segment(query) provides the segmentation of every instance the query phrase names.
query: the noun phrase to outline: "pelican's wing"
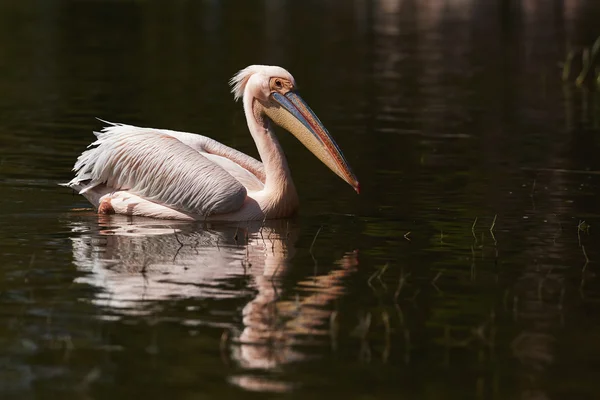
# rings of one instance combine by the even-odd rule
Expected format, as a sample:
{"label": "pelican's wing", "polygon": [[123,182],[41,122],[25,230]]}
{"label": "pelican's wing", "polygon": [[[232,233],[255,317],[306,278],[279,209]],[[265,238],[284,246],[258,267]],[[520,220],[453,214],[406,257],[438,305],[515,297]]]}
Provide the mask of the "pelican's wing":
{"label": "pelican's wing", "polygon": [[263,183],[265,182],[265,175],[263,163],[235,149],[227,146],[215,140],[205,136],[193,133],[163,129],[147,128],[139,127],[123,124],[107,122],[100,120],[111,125],[102,131],[112,134],[119,134],[123,132],[135,131],[169,135],[174,137],[186,145],[201,153],[209,153],[208,158],[221,165],[227,170],[226,163],[221,163],[217,157],[210,157],[213,155],[226,159],[242,167],[252,174]]}
{"label": "pelican's wing", "polygon": [[131,132],[135,131],[156,134],[165,134],[174,137],[184,144],[199,152],[208,159],[222,167],[225,171],[231,175],[250,191],[258,191],[264,189],[265,177],[264,167],[261,162],[233,148],[227,146],[219,142],[208,137],[193,133],[161,129],[139,127],[123,124],[112,123],[105,121],[101,121],[112,125],[104,130],[113,135],[117,135],[123,132]]}
{"label": "pelican's wing", "polygon": [[[168,130],[156,130],[159,132],[170,135],[196,150],[211,155],[218,156],[236,164],[247,170],[263,183],[265,182],[265,174],[263,164],[259,161],[250,156],[210,138],[198,134],[183,132]],[[214,161],[219,163],[215,157]],[[225,164],[221,165],[227,169]]]}
{"label": "pelican's wing", "polygon": [[82,153],[75,165],[76,176],[67,186],[80,188],[81,194],[103,183],[114,190],[127,190],[146,199],[181,211],[208,216],[218,214],[224,214],[236,211],[241,207],[246,197],[246,188],[222,168],[173,136],[156,130],[138,128],[121,125],[114,125],[96,133],[97,139],[91,146],[96,146]]}

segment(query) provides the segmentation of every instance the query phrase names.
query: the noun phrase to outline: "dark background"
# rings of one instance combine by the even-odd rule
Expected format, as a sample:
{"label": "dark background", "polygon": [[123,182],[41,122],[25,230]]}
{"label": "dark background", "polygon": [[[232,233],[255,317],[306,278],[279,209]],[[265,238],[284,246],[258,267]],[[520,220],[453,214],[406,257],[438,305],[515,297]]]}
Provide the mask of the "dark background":
{"label": "dark background", "polygon": [[[0,393],[3,398],[120,398],[134,395],[152,398],[265,397],[261,392],[285,392],[289,397],[468,398],[595,398],[600,388],[599,302],[600,150],[600,93],[562,83],[559,65],[572,47],[591,46],[600,34],[600,3],[596,1],[407,0],[353,1],[28,1],[0,2]],[[227,82],[236,71],[250,64],[278,64],[293,73],[303,96],[335,138],[362,184],[359,197],[288,134],[278,130],[302,202],[300,216],[271,226],[206,226],[123,218],[98,218],[83,199],[56,184],[70,180],[72,163],[102,126],[95,118],[144,126],[198,132],[256,156],[240,104],[233,101]],[[249,337],[259,337],[260,346],[239,344]]]}

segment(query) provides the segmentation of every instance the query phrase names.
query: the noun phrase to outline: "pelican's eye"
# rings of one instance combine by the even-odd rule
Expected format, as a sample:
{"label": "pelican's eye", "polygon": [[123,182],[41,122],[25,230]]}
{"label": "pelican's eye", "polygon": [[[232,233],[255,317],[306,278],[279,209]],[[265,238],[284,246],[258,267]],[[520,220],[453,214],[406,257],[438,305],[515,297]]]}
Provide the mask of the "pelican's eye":
{"label": "pelican's eye", "polygon": [[282,78],[272,77],[269,82],[269,86],[271,91],[275,91],[278,92],[283,93],[292,89],[292,83],[287,80]]}

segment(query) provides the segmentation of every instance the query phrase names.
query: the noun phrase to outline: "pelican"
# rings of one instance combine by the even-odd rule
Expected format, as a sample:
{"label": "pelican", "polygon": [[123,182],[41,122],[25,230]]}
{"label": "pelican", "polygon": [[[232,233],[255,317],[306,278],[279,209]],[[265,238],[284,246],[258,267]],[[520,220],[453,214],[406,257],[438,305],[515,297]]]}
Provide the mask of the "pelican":
{"label": "pelican", "polygon": [[242,221],[284,218],[293,215],[298,209],[299,201],[286,158],[272,128],[272,121],[297,137],[315,156],[359,193],[359,183],[336,143],[312,110],[297,93],[295,79],[287,70],[276,66],[253,65],[239,71],[230,81],[235,100],[242,100],[247,124],[258,150],[260,161],[207,137],[191,133],[160,129],[142,128],[129,125],[110,123],[99,132],[93,132],[98,138],[79,157],[74,166],[75,177],[64,185],[75,190],[93,204],[100,214],[124,214],[166,219],[228,221]]}

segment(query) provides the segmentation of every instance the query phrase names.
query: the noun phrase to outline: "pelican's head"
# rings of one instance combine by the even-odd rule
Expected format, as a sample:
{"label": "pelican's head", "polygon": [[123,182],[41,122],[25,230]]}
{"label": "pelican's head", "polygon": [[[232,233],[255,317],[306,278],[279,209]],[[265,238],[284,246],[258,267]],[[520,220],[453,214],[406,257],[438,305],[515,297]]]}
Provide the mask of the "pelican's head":
{"label": "pelican's head", "polygon": [[232,91],[236,100],[243,98],[245,103],[248,101],[254,112],[266,115],[271,120],[291,133],[297,138],[318,158],[335,173],[359,192],[359,183],[350,168],[341,151],[327,130],[312,110],[296,92],[296,85],[293,76],[283,68],[275,66],[268,66],[254,65],[241,70],[231,79]]}

